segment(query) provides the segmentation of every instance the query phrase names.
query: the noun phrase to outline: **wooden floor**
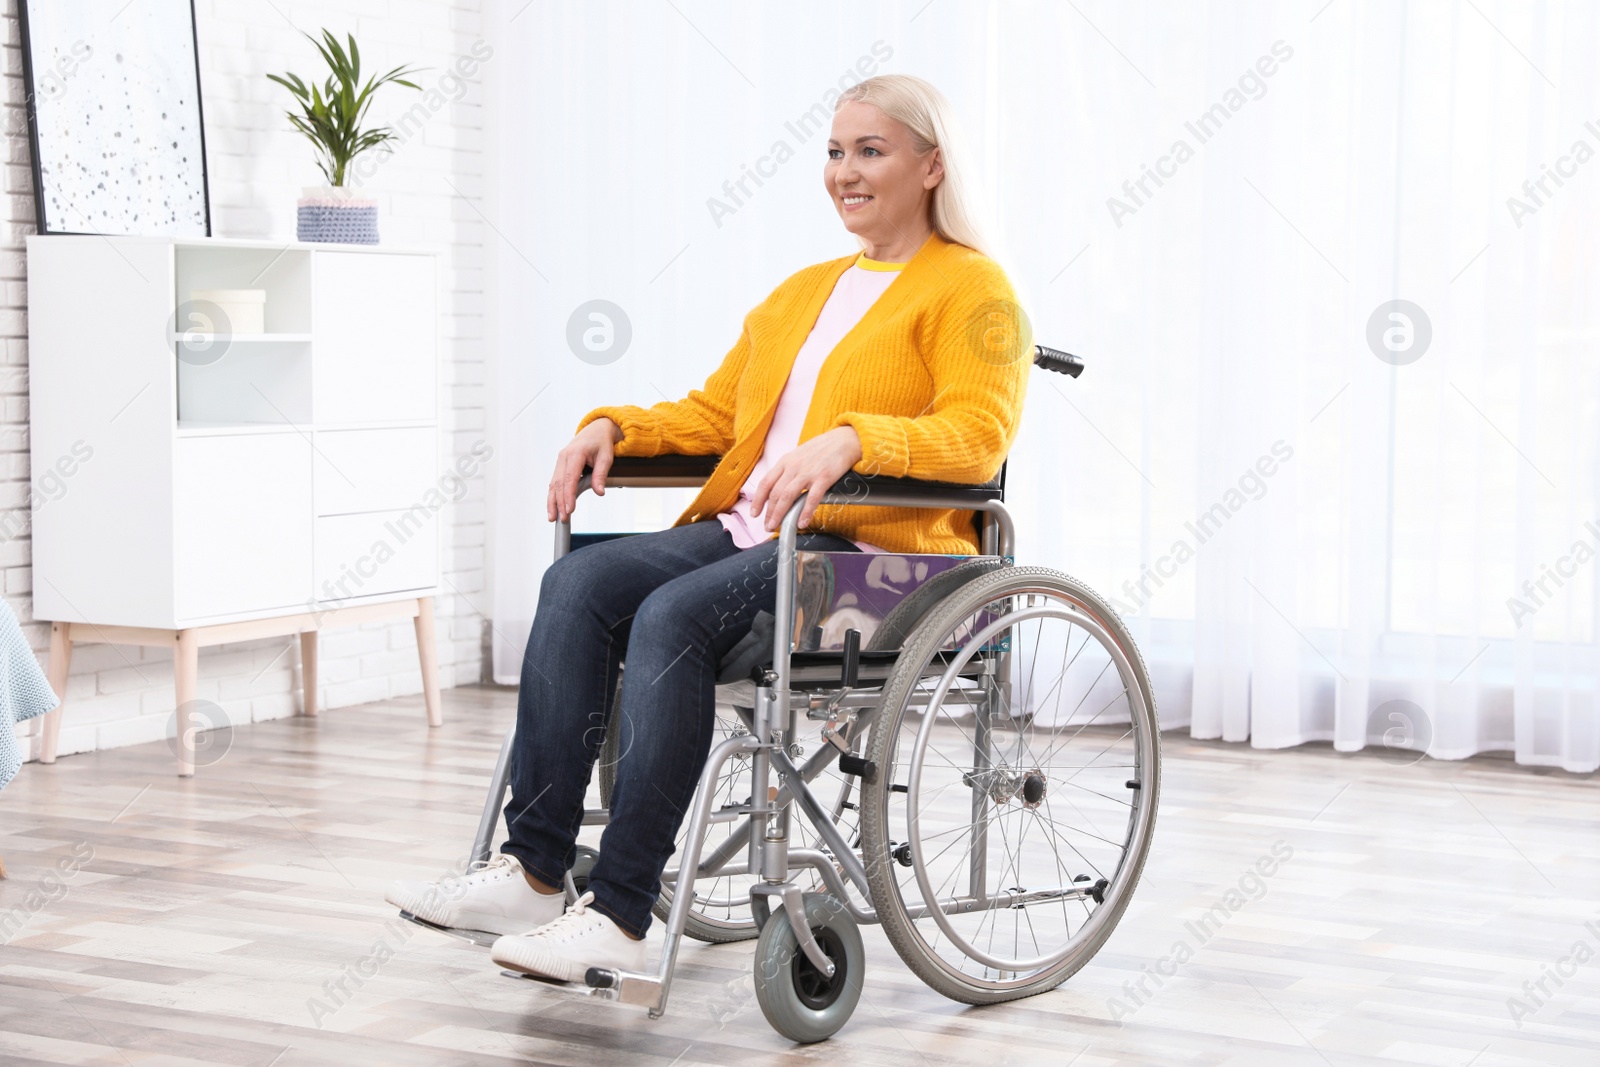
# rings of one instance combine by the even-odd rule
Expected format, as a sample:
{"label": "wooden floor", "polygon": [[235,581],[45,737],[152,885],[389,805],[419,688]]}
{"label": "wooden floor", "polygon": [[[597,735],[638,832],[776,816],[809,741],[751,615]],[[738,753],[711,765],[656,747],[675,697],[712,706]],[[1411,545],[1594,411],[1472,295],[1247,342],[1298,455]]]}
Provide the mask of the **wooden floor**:
{"label": "wooden floor", "polygon": [[1400,766],[1314,747],[1270,753],[1169,735],[1153,859],[1131,908],[1102,954],[1060,990],[1018,1003],[976,1010],[939,998],[905,969],[876,928],[865,930],[870,972],[855,1019],[829,1044],[796,1049],[767,1028],[750,990],[750,946],[687,946],[667,1018],[502,976],[481,948],[396,921],[381,892],[393,877],[435,877],[465,854],[513,692],[474,687],[445,692],[445,727],[428,730],[418,698],[240,728],[224,759],[180,781],[164,744],[67,757],[54,766],[29,765],[0,796],[0,850],[12,877],[0,886],[0,994],[0,1063],[271,1067],[440,1064],[755,1065],[790,1061],[945,1065],[1324,1065],[1587,1065],[1600,1064],[1600,780],[1518,768],[1501,759]]}

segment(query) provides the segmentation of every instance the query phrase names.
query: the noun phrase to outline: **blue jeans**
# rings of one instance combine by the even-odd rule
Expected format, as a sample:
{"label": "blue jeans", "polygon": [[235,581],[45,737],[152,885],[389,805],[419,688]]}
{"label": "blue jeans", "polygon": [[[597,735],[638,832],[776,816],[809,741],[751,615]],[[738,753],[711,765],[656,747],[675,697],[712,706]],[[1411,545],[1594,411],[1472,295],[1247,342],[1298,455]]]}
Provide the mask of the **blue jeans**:
{"label": "blue jeans", "polygon": [[[610,802],[610,817],[589,882],[594,907],[636,936],[647,930],[665,868],[710,748],[715,726],[714,692],[718,661],[748,633],[757,611],[775,609],[777,540],[741,551],[717,519],[585,546],[557,560],[545,573],[522,669],[515,742],[511,763],[512,798],[504,810],[510,838],[502,848],[545,884],[559,887],[573,862],[586,793],[604,734],[619,664],[625,661],[618,724],[621,754]],[[826,534],[802,534],[797,546],[810,550],[859,551],[849,540]]]}

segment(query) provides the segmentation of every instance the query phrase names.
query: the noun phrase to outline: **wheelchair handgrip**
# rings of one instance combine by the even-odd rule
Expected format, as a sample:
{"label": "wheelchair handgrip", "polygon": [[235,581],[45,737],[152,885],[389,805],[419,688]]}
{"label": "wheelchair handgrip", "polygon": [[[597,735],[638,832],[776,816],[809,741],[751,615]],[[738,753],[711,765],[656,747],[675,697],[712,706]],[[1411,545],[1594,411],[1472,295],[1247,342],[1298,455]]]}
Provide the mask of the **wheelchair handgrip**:
{"label": "wheelchair handgrip", "polygon": [[1081,358],[1072,354],[1038,345],[1035,351],[1034,363],[1041,368],[1058,373],[1062,373],[1075,378],[1082,374],[1085,364]]}

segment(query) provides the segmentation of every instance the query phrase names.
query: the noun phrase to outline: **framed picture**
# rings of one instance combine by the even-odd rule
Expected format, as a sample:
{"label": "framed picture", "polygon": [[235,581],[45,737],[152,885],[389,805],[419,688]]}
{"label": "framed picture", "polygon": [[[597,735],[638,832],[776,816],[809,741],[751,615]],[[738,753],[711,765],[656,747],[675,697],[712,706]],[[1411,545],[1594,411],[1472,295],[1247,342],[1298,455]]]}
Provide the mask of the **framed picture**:
{"label": "framed picture", "polygon": [[81,0],[18,0],[37,224],[39,233],[210,236],[210,215],[193,0]]}

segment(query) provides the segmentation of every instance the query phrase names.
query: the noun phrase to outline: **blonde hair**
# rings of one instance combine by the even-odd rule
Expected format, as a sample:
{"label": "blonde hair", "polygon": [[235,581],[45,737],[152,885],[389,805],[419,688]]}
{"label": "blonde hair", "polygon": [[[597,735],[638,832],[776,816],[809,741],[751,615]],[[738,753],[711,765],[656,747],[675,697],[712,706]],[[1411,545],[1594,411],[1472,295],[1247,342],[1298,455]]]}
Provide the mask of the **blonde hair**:
{"label": "blonde hair", "polygon": [[850,100],[873,105],[911,130],[914,149],[919,156],[939,147],[944,171],[942,179],[932,192],[930,225],[943,239],[967,246],[992,258],[992,246],[974,206],[977,192],[971,174],[968,157],[949,101],[936,87],[924,79],[904,74],[877,75],[845,90],[835,104],[834,111]]}

